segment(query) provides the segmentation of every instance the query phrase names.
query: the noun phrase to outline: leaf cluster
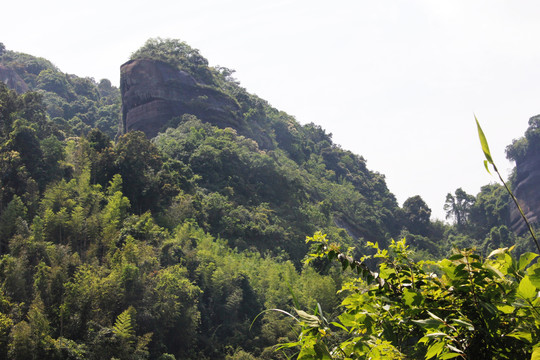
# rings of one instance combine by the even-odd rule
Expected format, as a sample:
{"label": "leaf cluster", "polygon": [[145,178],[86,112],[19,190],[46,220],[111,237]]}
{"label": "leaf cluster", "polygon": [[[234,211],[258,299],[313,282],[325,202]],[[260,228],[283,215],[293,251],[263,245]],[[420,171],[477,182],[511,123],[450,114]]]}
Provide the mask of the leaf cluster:
{"label": "leaf cluster", "polygon": [[[319,233],[307,240],[317,243],[319,251],[311,257],[327,256],[357,271],[361,276],[344,285],[342,289],[347,295],[341,304],[342,312],[332,326],[325,328],[321,325],[309,326],[310,332],[303,332],[298,341],[288,345],[302,347],[298,359],[400,358],[419,357],[443,359],[455,358],[470,359],[513,359],[517,357],[529,357],[537,352],[537,345],[540,341],[539,284],[537,277],[540,267],[534,260],[539,256],[533,253],[524,253],[516,260],[512,255],[512,249],[506,248],[495,250],[485,259],[478,255],[472,250],[455,250],[454,255],[437,262],[413,262],[410,258],[411,253],[404,240],[392,243],[387,250],[379,249],[376,244],[371,244],[377,251],[374,257],[380,260],[376,272],[362,271],[362,263],[345,256],[337,246],[329,243],[325,236]],[[326,350],[322,352],[316,350],[315,345]]]}

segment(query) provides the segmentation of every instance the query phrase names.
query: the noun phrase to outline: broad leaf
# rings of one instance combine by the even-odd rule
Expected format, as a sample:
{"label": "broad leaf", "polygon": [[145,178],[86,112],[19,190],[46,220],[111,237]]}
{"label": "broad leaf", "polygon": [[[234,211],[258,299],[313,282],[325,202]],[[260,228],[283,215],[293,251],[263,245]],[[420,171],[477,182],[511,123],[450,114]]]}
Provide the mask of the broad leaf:
{"label": "broad leaf", "polygon": [[403,291],[403,298],[405,305],[410,306],[419,306],[423,303],[424,298],[421,294],[406,288]]}
{"label": "broad leaf", "polygon": [[516,338],[517,339],[531,343],[532,341],[532,335],[530,332],[520,331],[513,331],[513,332],[507,335],[507,336]]}
{"label": "broad leaf", "polygon": [[539,255],[531,252],[527,252],[527,253],[522,254],[519,260],[519,270],[522,270],[526,268],[531,262],[533,260]]}
{"label": "broad leaf", "polygon": [[529,276],[525,276],[520,282],[518,288],[518,295],[519,295],[525,299],[531,299],[535,297],[537,293],[537,289],[536,288],[532,283],[529,278]]}
{"label": "broad leaf", "polygon": [[510,314],[514,312],[515,311],[515,307],[510,305],[496,305],[497,309],[505,314]]}
{"label": "broad leaf", "polygon": [[537,345],[533,350],[532,357],[531,355],[531,360],[540,360],[540,348],[537,343]]}

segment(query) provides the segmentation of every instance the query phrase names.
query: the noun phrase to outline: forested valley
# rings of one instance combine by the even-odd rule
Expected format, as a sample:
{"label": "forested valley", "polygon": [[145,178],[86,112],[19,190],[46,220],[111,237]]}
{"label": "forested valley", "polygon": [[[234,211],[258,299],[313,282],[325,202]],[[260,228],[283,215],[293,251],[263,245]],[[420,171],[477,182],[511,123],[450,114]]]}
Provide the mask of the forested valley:
{"label": "forested valley", "polygon": [[[201,114],[212,106],[205,95],[197,97],[198,114],[186,113],[171,119],[153,139],[138,131],[127,131],[122,122],[122,91],[105,78],[99,81],[65,73],[46,59],[9,50],[0,43],[0,207],[0,359],[238,359],[455,358],[478,359],[475,354],[484,353],[490,359],[530,357],[540,340],[539,290],[540,270],[535,266],[536,246],[528,233],[513,231],[510,222],[511,198],[501,183],[486,184],[477,195],[450,188],[445,207],[449,221],[431,220],[431,210],[419,195],[407,199],[401,207],[386,185],[384,175],[368,169],[364,158],[340,147],[324,129],[314,123],[304,125],[240,86],[230,69],[210,66],[201,53],[178,40],[151,39],[131,57],[163,62],[190,75],[206,91],[235,105],[235,127],[208,122]],[[514,161],[540,149],[540,118],[531,118],[526,135],[506,149]]]}

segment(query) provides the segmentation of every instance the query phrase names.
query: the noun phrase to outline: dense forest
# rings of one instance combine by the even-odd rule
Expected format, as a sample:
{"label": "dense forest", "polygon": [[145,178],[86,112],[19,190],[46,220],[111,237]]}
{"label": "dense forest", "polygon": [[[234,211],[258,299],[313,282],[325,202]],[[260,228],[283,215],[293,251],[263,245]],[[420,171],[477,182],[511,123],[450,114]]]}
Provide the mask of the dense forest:
{"label": "dense forest", "polygon": [[[302,124],[241,87],[230,69],[210,66],[199,52],[178,40],[151,39],[131,57],[162,61],[191,75],[200,85],[238,105],[237,127],[221,127],[189,113],[173,119],[151,140],[139,131],[126,132],[122,127],[121,91],[105,78],[99,81],[64,73],[46,59],[9,50],[0,43],[0,71],[10,76],[0,87],[0,359],[284,359],[296,356],[302,347],[301,358],[345,358],[323,350],[331,347],[323,335],[317,337],[308,331],[336,332],[329,343],[345,342],[351,321],[343,321],[343,308],[353,314],[350,293],[372,294],[364,281],[341,269],[350,267],[364,274],[381,272],[380,264],[415,264],[419,261],[460,261],[455,249],[475,249],[478,260],[487,257],[493,250],[514,246],[513,257],[536,250],[528,234],[514,234],[509,225],[510,199],[502,184],[486,184],[476,196],[457,188],[448,193],[444,207],[450,222],[431,221],[431,210],[419,195],[409,198],[400,207],[381,174],[367,168],[366,160],[334,143],[331,135],[315,124]],[[422,336],[413,332],[402,338],[410,343],[384,343],[389,353],[413,357],[429,349],[429,341],[413,346]],[[529,149],[538,149],[537,122],[532,121],[526,137],[508,147],[509,158],[518,159]],[[287,314],[300,314],[307,336],[297,342],[301,327]],[[428,273],[416,267],[414,271],[427,283]],[[412,316],[419,322],[426,313],[419,310]],[[413,300],[413,292],[393,289]],[[392,261],[391,254],[402,254],[401,260]],[[512,338],[527,344],[540,340],[534,337],[528,341]],[[330,254],[328,238],[335,247]],[[440,350],[437,356],[451,353]]]}

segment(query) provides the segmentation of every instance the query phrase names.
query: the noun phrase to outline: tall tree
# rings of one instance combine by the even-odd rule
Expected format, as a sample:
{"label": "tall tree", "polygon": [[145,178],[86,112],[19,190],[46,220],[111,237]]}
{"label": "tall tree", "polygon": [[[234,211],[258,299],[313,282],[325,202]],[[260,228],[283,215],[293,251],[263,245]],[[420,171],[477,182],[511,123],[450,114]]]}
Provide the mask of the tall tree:
{"label": "tall tree", "polygon": [[475,202],[475,196],[466,193],[462,188],[456,189],[454,196],[450,193],[447,194],[444,209],[446,212],[446,218],[448,219],[453,218],[456,224],[460,227],[466,225],[469,219],[471,209]]}
{"label": "tall tree", "polygon": [[403,208],[405,219],[405,224],[410,231],[415,234],[427,235],[428,230],[430,223],[431,210],[421,197],[417,195],[407,199],[403,204]]}

